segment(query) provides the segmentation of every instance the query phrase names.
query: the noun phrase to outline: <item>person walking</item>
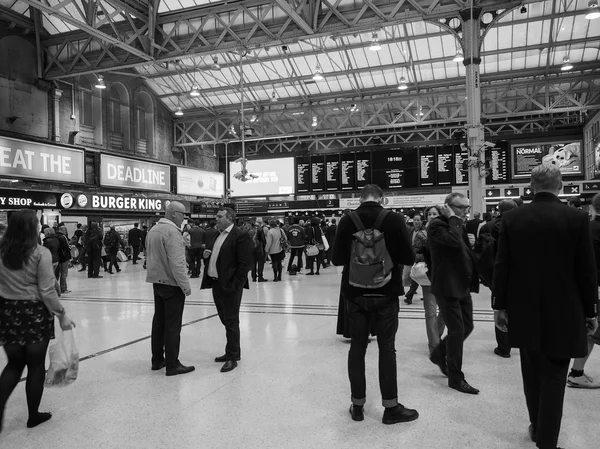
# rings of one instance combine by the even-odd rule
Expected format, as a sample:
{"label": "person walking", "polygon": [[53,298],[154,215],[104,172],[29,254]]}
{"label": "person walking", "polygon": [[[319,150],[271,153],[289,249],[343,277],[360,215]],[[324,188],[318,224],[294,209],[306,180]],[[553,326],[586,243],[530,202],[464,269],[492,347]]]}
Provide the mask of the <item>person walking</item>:
{"label": "person walking", "polygon": [[496,325],[508,333],[511,346],[519,348],[524,391],[530,423],[529,431],[530,437],[540,449],[556,449],[560,431],[567,374],[571,358],[585,357],[588,352],[588,333],[594,333],[598,327],[597,316],[598,286],[589,218],[585,212],[566,206],[558,197],[562,184],[562,175],[558,168],[539,165],[532,170],[530,185],[534,192],[534,198],[530,204],[504,213],[501,225],[493,278],[492,299]]}
{"label": "person walking", "polygon": [[329,247],[326,252],[327,254],[327,259],[329,263],[331,263],[333,250],[333,245],[334,247],[337,231],[337,222],[336,218],[332,218],[330,225],[326,227],[325,236],[329,245]]}
{"label": "person walking", "polygon": [[50,251],[37,243],[39,232],[39,223],[35,210],[19,210],[12,214],[4,236],[0,242],[0,346],[3,346],[8,361],[0,377],[0,433],[2,428],[6,403],[20,380],[23,370],[27,366],[27,375],[25,389],[28,412],[27,428],[32,428],[49,420],[52,414],[38,411],[44,389],[45,374],[45,362],[49,341],[54,338],[54,316],[58,317],[61,330],[68,330],[75,326],[73,320],[69,317],[60,301],[55,287],[56,281]]}
{"label": "person walking", "polygon": [[139,223],[134,223],[134,227],[128,231],[128,243],[132,248],[133,252],[132,259],[132,264],[137,264],[138,257],[140,253],[140,250],[142,246],[142,232],[139,228]]}
{"label": "person walking", "polygon": [[[370,183],[361,190],[360,205],[355,211],[356,216],[346,216],[341,219],[332,256],[333,265],[343,266],[342,279],[342,287],[350,323],[351,346],[348,355],[348,371],[350,382],[352,404],[349,411],[353,421],[364,421],[364,406],[366,399],[365,357],[369,338],[369,326],[373,318],[379,350],[379,380],[384,410],[382,421],[385,425],[415,420],[419,416],[417,411],[405,407],[398,402],[397,374],[395,340],[398,327],[399,297],[403,293],[401,265],[413,264],[414,258],[403,216],[390,211],[382,212],[383,191],[376,185]],[[377,228],[383,234],[386,250],[393,264],[389,280],[378,288],[362,288],[351,285],[351,269],[354,235],[359,229],[354,221],[359,219],[365,229]]]}
{"label": "person walking", "polygon": [[81,264],[81,268],[77,271],[82,272],[87,271],[87,255],[86,238],[86,234],[88,229],[88,225],[83,225],[81,229],[82,234],[79,240],[81,247],[78,258],[79,263]]}
{"label": "person walking", "polygon": [[60,286],[61,294],[71,293],[69,289],[68,291],[67,281],[69,265],[71,260],[71,255],[69,243],[67,236],[67,229],[64,225],[59,227],[59,232],[56,234],[59,245],[58,252],[58,265],[56,269],[56,276]]}
{"label": "person walking", "polygon": [[431,362],[438,365],[443,374],[448,377],[448,386],[460,392],[470,394],[478,394],[479,390],[469,385],[462,370],[464,342],[473,330],[473,307],[471,292],[479,292],[479,281],[474,256],[470,247],[470,242],[463,223],[470,208],[468,198],[461,193],[455,192],[448,195],[442,208],[442,215],[431,222],[427,229],[429,249],[431,254],[431,291],[435,296],[448,330],[447,335],[433,351],[430,357]]}
{"label": "person walking", "polygon": [[103,278],[99,273],[102,257],[101,255],[102,251],[102,245],[103,235],[99,227],[97,222],[91,222],[89,229],[85,232],[86,252],[88,255],[88,278]]}
{"label": "person walking", "polygon": [[252,264],[251,273],[253,282],[267,282],[268,280],[264,278],[265,252],[265,236],[262,229],[262,226],[255,222],[252,226],[250,234],[252,245]]}
{"label": "person walking", "polygon": [[146,282],[153,284],[154,300],[155,309],[152,323],[151,340],[151,349],[152,353],[151,370],[156,371],[166,367],[166,376],[172,376],[194,372],[195,366],[184,366],[179,359],[182,318],[185,302],[185,297],[190,295],[191,291],[185,259],[185,245],[181,230],[185,208],[183,204],[173,201],[167,206],[164,217],[149,231],[145,242],[147,254],[146,260],[147,266]]}
{"label": "person walking", "polygon": [[119,233],[115,230],[115,225],[111,225],[109,230],[104,237],[104,244],[108,258],[109,262],[108,268],[106,271],[110,274],[114,274],[113,267],[116,269],[117,273],[121,271],[119,266],[117,257],[119,249],[124,249],[124,245],[121,237]]}
{"label": "person walking", "polygon": [[288,228],[287,235],[290,248],[290,256],[287,268],[288,273],[291,271],[294,260],[297,258],[296,268],[298,273],[300,273],[303,267],[302,256],[305,248],[306,234],[303,220],[296,218],[294,224]]}
{"label": "person walking", "polygon": [[278,282],[281,281],[282,269],[282,262],[285,257],[285,251],[283,248],[284,242],[287,242],[287,237],[285,232],[280,228],[278,223],[274,220],[269,221],[270,228],[266,237],[266,242],[265,251],[270,256],[272,263],[272,267],[274,275],[274,282]]}
{"label": "person walking", "polygon": [[[321,266],[323,262],[323,255],[324,247],[322,237],[322,232],[320,226],[320,221],[318,217],[313,217],[310,222],[310,226],[307,227],[306,234],[307,245],[315,245],[320,250],[316,256],[306,256],[307,268],[310,268],[310,272],[306,275],[319,275]],[[313,269],[316,262],[316,273]]]}
{"label": "person walking", "polygon": [[[417,213],[413,213],[413,225],[409,231],[409,238],[413,247],[413,251],[415,248],[415,241],[418,240],[422,243],[424,240],[426,243],[426,236],[425,232],[424,225],[421,214]],[[405,296],[404,302],[409,305],[412,304],[412,300],[419,286],[419,284],[412,279],[410,279],[410,286],[408,291]],[[417,262],[421,262],[423,258],[422,255],[418,258]],[[410,267],[404,267],[410,272]]]}
{"label": "person walking", "polygon": [[207,242],[207,247],[204,252],[205,266],[204,274],[201,284],[201,289],[211,289],[219,317],[226,330],[226,339],[225,354],[214,358],[215,362],[222,363],[221,372],[229,372],[236,368],[241,357],[239,314],[243,289],[249,289],[248,276],[252,263],[252,243],[248,234],[235,226],[236,215],[232,208],[221,207],[218,211],[216,218],[216,226],[220,233],[212,240]]}

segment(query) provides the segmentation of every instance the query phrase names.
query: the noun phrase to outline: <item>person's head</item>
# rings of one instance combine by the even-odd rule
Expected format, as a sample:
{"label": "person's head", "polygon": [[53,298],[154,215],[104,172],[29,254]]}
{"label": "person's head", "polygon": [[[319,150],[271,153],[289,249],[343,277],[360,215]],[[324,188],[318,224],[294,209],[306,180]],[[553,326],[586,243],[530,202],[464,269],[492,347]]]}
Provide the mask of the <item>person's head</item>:
{"label": "person's head", "polygon": [[90,229],[93,230],[98,230],[99,226],[98,227],[98,222],[91,222],[90,225]]}
{"label": "person's head", "polygon": [[256,222],[257,224],[262,226],[263,224],[263,218],[261,217],[257,217]]}
{"label": "person's head", "polygon": [[209,219],[208,226],[210,228],[214,228],[216,225],[216,220],[212,219],[210,221]]}
{"label": "person's head", "polygon": [[185,206],[181,203],[176,201],[172,201],[166,208],[165,214],[165,218],[175,223],[177,227],[181,227],[181,225],[185,217]]}
{"label": "person's head", "polygon": [[148,227],[147,225],[143,225],[142,228],[144,231],[147,231]]}
{"label": "person's head", "polygon": [[483,215],[483,220],[486,222],[488,222],[492,220],[492,214],[488,212],[485,212]]}
{"label": "person's head", "polygon": [[579,209],[583,208],[581,206],[581,202],[580,198],[572,198],[568,200],[568,205],[575,208]]}
{"label": "person's head", "polygon": [[498,205],[498,211],[500,215],[501,215],[510,210],[518,207],[515,201],[511,199],[503,199]]}
{"label": "person's head", "polygon": [[559,169],[553,166],[549,167],[542,164],[536,167],[532,171],[530,185],[534,192],[534,193],[547,192],[558,196],[559,192],[562,187],[562,175]]}
{"label": "person's head", "polygon": [[4,265],[11,270],[16,270],[21,269],[30,256],[33,251],[37,246],[39,231],[39,221],[34,210],[25,209],[17,211],[11,215],[10,219],[0,243],[0,254]]}
{"label": "person's head", "polygon": [[48,227],[44,229],[43,232],[46,237],[51,235],[55,235],[55,231],[54,228]]}
{"label": "person's head", "polygon": [[438,205],[434,205],[429,207],[425,210],[425,217],[428,225],[434,218],[439,217],[442,213],[441,214],[441,209]]}
{"label": "person's head", "polygon": [[423,226],[422,218],[421,214],[417,213],[416,212],[413,216],[413,225],[416,231],[420,230]]}
{"label": "person's head", "polygon": [[63,225],[64,226],[59,226],[59,232],[64,235],[66,236],[68,232],[67,227]]}
{"label": "person's head", "polygon": [[591,202],[592,208],[591,207],[592,219],[595,219],[596,215],[600,215],[600,192],[593,197]]}
{"label": "person's head", "polygon": [[216,217],[216,227],[221,231],[223,231],[233,224],[234,224],[236,220],[236,216],[235,212],[232,208],[226,207],[221,207],[218,211]]}
{"label": "person's head", "polygon": [[381,204],[383,197],[383,191],[378,185],[374,184],[368,184],[361,190],[360,203],[369,201],[373,201]]}
{"label": "person's head", "polygon": [[445,202],[453,211],[456,216],[463,220],[465,219],[470,209],[469,199],[463,194],[459,192],[453,192],[446,197]]}
{"label": "person's head", "polygon": [[110,226],[110,230],[113,231],[115,231],[116,227],[114,224],[111,224]]}
{"label": "person's head", "polygon": [[84,232],[88,230],[88,225],[86,224],[85,223],[82,227],[82,231],[84,231]]}
{"label": "person's head", "polygon": [[334,225],[336,225],[337,221],[336,218],[332,218],[331,220],[331,224]]}
{"label": "person's head", "polygon": [[272,228],[274,228],[278,226],[278,221],[277,221],[273,219],[269,221],[269,226]]}
{"label": "person's head", "polygon": [[134,223],[134,227],[137,228],[139,227],[139,223]]}
{"label": "person's head", "polygon": [[317,217],[312,217],[310,222],[311,224],[311,226],[316,226],[318,227],[320,223],[320,219]]}
{"label": "person's head", "polygon": [[82,228],[82,224],[81,223],[77,223],[76,227],[78,228],[76,229],[81,229]]}
{"label": "person's head", "polygon": [[524,202],[522,198],[520,197],[516,198],[513,199],[513,200],[517,206],[518,207],[520,207],[524,205]]}
{"label": "person's head", "polygon": [[302,226],[306,225],[305,224],[305,221],[302,219],[299,220],[299,225]]}

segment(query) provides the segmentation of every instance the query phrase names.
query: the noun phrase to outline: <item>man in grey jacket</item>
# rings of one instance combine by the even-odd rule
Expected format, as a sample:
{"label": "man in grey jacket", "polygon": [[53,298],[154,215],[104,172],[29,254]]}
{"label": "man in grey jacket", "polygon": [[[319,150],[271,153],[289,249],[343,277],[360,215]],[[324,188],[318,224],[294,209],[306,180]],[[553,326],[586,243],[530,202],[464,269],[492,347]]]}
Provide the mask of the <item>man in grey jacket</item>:
{"label": "man in grey jacket", "polygon": [[178,202],[172,202],[167,206],[165,216],[148,233],[146,240],[147,256],[146,254],[147,272],[146,282],[153,283],[155,310],[152,326],[151,340],[152,356],[152,370],[158,370],[166,366],[166,375],[170,376],[188,373],[195,370],[195,366],[184,366],[178,359],[180,347],[180,336],[185,297],[191,295],[191,290],[188,277],[185,256],[185,245],[181,230],[181,225],[184,218],[184,205]]}

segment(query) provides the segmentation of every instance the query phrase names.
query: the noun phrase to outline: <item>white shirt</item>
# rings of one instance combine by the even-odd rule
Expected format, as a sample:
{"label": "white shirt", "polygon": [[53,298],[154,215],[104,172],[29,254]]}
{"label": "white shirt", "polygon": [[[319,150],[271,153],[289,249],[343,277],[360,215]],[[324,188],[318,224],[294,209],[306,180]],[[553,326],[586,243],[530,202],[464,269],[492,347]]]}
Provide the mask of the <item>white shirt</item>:
{"label": "white shirt", "polygon": [[213,247],[208,266],[208,273],[207,271],[209,277],[218,278],[218,274],[216,264],[219,254],[222,245],[226,239],[233,228],[233,223],[230,226],[221,232],[217,238]]}

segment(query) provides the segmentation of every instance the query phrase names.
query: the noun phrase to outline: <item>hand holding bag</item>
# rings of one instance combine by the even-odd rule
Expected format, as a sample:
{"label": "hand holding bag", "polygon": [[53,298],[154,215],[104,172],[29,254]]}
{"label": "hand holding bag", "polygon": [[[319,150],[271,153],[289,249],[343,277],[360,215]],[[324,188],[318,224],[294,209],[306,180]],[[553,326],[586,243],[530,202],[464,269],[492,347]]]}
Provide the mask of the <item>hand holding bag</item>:
{"label": "hand holding bag", "polygon": [[427,275],[427,270],[428,268],[425,262],[419,262],[411,266],[410,272],[410,278],[416,282],[421,286],[430,286],[431,283]]}
{"label": "hand holding bag", "polygon": [[76,379],[78,374],[79,354],[75,342],[74,329],[61,332],[53,345],[49,348],[50,363],[45,382],[45,387],[64,387],[73,383]]}

